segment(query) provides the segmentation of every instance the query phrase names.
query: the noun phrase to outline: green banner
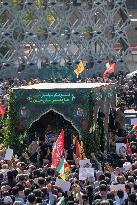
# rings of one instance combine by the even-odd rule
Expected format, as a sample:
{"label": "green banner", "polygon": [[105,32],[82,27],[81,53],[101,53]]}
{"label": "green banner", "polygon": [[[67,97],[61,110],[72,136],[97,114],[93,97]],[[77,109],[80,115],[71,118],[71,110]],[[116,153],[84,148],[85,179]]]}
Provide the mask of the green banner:
{"label": "green banner", "polygon": [[36,104],[71,104],[75,99],[75,97],[73,93],[69,92],[36,92],[32,94],[26,99],[31,103]]}

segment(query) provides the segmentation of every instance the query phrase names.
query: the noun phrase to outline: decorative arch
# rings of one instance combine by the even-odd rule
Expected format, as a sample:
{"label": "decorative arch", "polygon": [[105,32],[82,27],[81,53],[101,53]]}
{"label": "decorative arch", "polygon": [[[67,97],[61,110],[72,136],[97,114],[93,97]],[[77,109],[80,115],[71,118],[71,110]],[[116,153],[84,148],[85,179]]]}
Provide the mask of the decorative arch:
{"label": "decorative arch", "polygon": [[57,138],[62,128],[65,132],[65,149],[69,151],[72,143],[73,136],[79,135],[79,132],[75,125],[74,126],[73,122],[66,118],[64,115],[57,111],[53,109],[51,109],[41,115],[40,116],[40,117],[31,123],[30,126],[27,131],[28,139],[28,143],[35,139],[43,142],[45,141],[45,135],[47,130],[48,130],[50,124],[51,131],[52,130]]}
{"label": "decorative arch", "polygon": [[36,122],[40,120],[43,116],[48,115],[48,113],[52,112],[55,113],[63,118],[65,119],[63,120],[70,122],[71,124],[75,129],[76,130],[80,133],[79,126],[74,122],[72,118],[71,119],[62,112],[57,110],[57,109],[52,108],[48,108],[48,110],[40,112],[39,115],[35,115],[34,118],[30,119],[30,123],[27,125],[27,129],[30,129],[32,125],[32,123],[33,125],[35,121]]}

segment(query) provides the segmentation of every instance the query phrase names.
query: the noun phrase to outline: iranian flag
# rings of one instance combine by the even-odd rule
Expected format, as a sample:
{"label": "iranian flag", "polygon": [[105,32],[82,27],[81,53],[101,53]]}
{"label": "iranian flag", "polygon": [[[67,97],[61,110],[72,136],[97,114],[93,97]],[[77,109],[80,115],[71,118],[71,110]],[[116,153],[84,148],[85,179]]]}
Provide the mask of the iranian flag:
{"label": "iranian flag", "polygon": [[64,150],[64,131],[63,128],[58,138],[57,137],[57,141],[55,143],[52,153],[52,167],[56,169],[60,162],[62,157],[62,154]]}
{"label": "iranian flag", "polygon": [[70,171],[70,166],[68,162],[66,161],[64,157],[61,158],[63,159],[61,159],[59,164],[57,168],[57,172],[60,173],[60,177],[64,180],[68,180],[69,175]]}

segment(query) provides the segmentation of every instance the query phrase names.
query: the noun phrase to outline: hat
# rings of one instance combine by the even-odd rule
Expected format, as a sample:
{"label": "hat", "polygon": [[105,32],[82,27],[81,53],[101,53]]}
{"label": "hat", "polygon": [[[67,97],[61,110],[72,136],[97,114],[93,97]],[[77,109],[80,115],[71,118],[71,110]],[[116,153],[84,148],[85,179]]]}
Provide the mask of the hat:
{"label": "hat", "polygon": [[11,203],[12,202],[12,198],[10,196],[6,196],[5,198],[4,196],[4,203]]}

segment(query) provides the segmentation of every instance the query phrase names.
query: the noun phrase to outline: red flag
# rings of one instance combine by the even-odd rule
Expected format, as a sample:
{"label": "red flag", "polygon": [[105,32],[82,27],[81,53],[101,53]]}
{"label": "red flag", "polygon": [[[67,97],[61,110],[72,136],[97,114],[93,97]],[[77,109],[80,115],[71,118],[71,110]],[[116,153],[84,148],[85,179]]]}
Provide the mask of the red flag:
{"label": "red flag", "polygon": [[104,80],[105,79],[106,79],[107,76],[105,71],[102,76]]}
{"label": "red flag", "polygon": [[4,106],[0,105],[0,116],[3,116],[6,112],[6,110],[2,107]]}
{"label": "red flag", "polygon": [[116,64],[114,63],[110,64],[107,64],[106,68],[106,72],[110,74],[115,72],[116,70]]}
{"label": "red flag", "polygon": [[109,74],[110,74],[114,73],[116,70],[116,64],[114,63],[110,63],[112,64],[107,63],[106,66],[106,70],[103,74],[103,79],[107,78],[106,77],[107,72]]}
{"label": "red flag", "polygon": [[56,142],[55,143],[52,153],[52,166],[53,168],[57,168],[57,167],[59,164],[62,157],[62,154],[64,150],[64,130],[62,130]]}

